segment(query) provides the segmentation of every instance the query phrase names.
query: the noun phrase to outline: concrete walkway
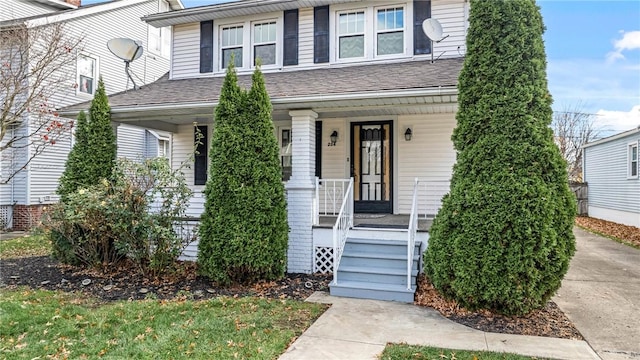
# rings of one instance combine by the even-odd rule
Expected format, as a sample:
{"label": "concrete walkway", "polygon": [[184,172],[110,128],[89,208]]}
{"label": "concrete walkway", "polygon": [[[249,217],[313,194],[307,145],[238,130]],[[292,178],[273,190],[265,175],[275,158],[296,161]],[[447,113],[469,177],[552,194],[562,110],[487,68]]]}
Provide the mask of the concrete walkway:
{"label": "concrete walkway", "polygon": [[531,356],[561,359],[599,359],[586,342],[553,338],[489,333],[475,330],[448,320],[434,310],[409,304],[380,301],[331,297],[325,293],[317,292],[306,301],[310,301],[333,304],[309,329],[298,338],[279,359],[285,360],[304,359],[375,359],[384,349],[387,343],[404,343],[467,350],[485,350],[516,353]]}
{"label": "concrete walkway", "polygon": [[574,324],[592,347],[604,360],[619,360],[623,359],[640,360],[640,251],[579,229],[575,227],[574,231],[577,242],[577,250],[561,288],[553,299]]}

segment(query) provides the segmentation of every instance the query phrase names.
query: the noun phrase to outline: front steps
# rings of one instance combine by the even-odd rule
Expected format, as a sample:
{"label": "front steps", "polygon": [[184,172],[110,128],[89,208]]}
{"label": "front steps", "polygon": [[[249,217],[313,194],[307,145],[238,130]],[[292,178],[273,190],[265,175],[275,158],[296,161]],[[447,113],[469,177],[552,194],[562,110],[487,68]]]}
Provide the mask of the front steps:
{"label": "front steps", "polygon": [[411,289],[409,290],[407,284],[407,251],[406,240],[392,240],[349,237],[346,241],[345,247],[338,270],[338,284],[330,284],[330,294],[336,296],[395,301],[413,303],[416,286],[416,279],[420,266],[421,250],[421,243],[416,240],[413,259],[413,267],[411,279]]}

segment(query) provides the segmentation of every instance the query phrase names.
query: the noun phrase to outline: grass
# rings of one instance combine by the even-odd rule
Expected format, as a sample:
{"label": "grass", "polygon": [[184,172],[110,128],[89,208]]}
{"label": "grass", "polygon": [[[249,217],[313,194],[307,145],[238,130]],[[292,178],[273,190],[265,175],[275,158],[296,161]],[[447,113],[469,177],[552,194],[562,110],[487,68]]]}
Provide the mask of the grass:
{"label": "grass", "polygon": [[286,300],[276,300],[253,298],[232,298],[224,297],[203,301],[169,301],[151,300],[102,304],[90,299],[80,298],[72,294],[22,288],[18,290],[0,290],[0,358],[7,359],[62,358],[147,359],[167,358],[254,359],[274,359],[284,352],[292,340],[304,331],[326,309],[325,305]]}
{"label": "grass", "polygon": [[3,259],[34,256],[42,256],[51,254],[51,245],[49,240],[43,235],[31,235],[27,236],[7,240],[0,241],[0,258]]}
{"label": "grass", "polygon": [[383,360],[402,360],[406,359],[419,360],[529,360],[536,359],[540,360],[540,358],[519,355],[507,353],[503,353],[484,351],[472,351],[445,349],[432,347],[420,346],[412,346],[404,344],[388,344],[379,358]]}

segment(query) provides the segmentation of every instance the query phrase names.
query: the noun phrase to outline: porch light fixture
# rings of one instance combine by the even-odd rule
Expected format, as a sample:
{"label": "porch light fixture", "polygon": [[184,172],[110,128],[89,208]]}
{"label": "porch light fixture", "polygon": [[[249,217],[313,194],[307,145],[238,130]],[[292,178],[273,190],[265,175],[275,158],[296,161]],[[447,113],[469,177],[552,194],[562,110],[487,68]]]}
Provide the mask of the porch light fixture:
{"label": "porch light fixture", "polygon": [[335,146],[338,138],[338,134],[337,130],[335,130],[331,133],[330,138],[330,142],[329,146]]}
{"label": "porch light fixture", "polygon": [[412,137],[412,130],[411,128],[407,128],[404,134],[404,136],[406,141],[411,141]]}

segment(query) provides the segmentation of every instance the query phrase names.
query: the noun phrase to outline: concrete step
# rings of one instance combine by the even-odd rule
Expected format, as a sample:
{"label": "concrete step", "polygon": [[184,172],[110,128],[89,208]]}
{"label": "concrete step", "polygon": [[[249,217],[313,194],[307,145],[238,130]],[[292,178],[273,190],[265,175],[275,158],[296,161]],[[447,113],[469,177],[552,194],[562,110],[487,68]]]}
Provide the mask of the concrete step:
{"label": "concrete step", "polygon": [[[364,238],[359,238],[349,237],[345,245],[345,252],[353,251],[358,252],[386,253],[389,254],[407,254],[407,241],[388,240]],[[414,253],[420,252],[421,242],[417,241],[414,248]]]}
{"label": "concrete step", "polygon": [[[391,254],[368,251],[364,252],[358,251],[345,251],[342,256],[340,263],[340,266],[364,266],[372,268],[380,267],[383,268],[393,268],[406,269],[406,254]],[[413,266],[417,270],[420,260],[420,255],[414,253]]]}
{"label": "concrete step", "polygon": [[415,287],[410,290],[404,285],[395,285],[379,283],[370,283],[355,281],[343,281],[339,280],[338,284],[330,283],[330,295],[335,296],[382,300],[403,302],[408,303],[412,303],[414,299]]}
{"label": "concrete step", "polygon": [[[398,284],[406,286],[407,282],[406,266],[404,269],[394,268],[387,268],[364,266],[340,266],[338,273],[338,279],[341,281],[355,281],[371,283],[375,283]],[[411,284],[415,287],[418,270],[414,267],[411,278]]]}

